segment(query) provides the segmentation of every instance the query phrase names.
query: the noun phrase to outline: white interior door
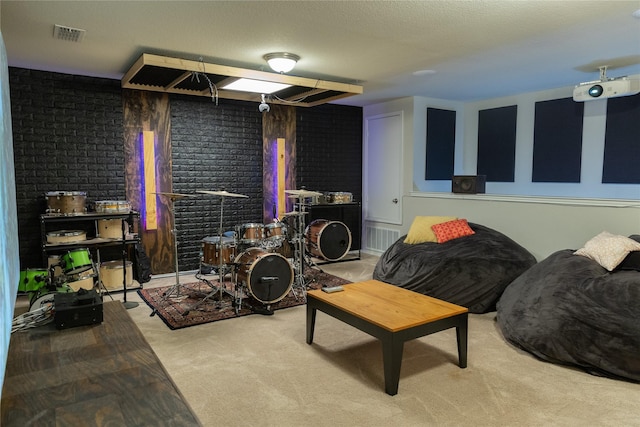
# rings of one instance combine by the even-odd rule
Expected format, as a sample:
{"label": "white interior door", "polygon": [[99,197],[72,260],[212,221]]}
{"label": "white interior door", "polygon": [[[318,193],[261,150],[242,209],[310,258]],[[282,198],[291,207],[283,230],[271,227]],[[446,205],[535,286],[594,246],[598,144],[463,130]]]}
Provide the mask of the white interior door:
{"label": "white interior door", "polygon": [[363,204],[365,220],[397,224],[401,224],[402,214],[401,208],[402,178],[403,117],[402,112],[366,117],[365,119],[364,174],[364,197]]}

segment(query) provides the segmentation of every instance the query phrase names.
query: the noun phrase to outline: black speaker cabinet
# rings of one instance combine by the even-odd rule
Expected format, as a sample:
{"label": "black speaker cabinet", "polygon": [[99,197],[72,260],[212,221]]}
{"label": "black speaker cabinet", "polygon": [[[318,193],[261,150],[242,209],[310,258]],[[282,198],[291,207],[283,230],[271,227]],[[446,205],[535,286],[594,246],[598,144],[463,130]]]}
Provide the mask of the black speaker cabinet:
{"label": "black speaker cabinet", "polygon": [[486,175],[457,175],[452,177],[452,193],[463,193],[470,194],[485,193]]}

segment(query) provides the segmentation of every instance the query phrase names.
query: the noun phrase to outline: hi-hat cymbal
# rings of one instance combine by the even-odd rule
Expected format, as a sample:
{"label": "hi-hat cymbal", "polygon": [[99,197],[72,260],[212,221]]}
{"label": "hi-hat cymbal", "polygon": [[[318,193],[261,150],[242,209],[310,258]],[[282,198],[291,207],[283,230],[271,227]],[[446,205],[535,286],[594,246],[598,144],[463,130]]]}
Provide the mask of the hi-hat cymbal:
{"label": "hi-hat cymbal", "polygon": [[220,191],[199,190],[196,192],[200,193],[207,194],[224,197],[248,198],[250,196],[235,193],[231,193],[224,190]]}
{"label": "hi-hat cymbal", "polygon": [[298,197],[309,197],[322,196],[322,193],[313,191],[305,190],[285,190],[285,193],[295,195]]}
{"label": "hi-hat cymbal", "polygon": [[180,193],[174,193],[160,192],[156,192],[151,194],[166,196],[173,199],[177,199],[189,197],[197,197],[194,195],[192,195]]}

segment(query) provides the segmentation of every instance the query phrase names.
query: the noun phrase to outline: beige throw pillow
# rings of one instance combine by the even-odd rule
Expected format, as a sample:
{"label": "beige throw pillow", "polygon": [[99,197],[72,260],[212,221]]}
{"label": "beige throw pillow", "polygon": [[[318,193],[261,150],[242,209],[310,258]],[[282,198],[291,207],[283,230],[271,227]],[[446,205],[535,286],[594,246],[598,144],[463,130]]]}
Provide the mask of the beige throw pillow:
{"label": "beige throw pillow", "polygon": [[627,237],[620,235],[615,235],[604,231],[585,243],[585,246],[574,252],[575,255],[579,255],[587,257],[597,262],[603,267],[609,271],[615,269],[625,258],[631,251],[640,251],[640,243]]}
{"label": "beige throw pillow", "polygon": [[458,219],[457,217],[449,216],[416,216],[413,221],[404,243],[411,244],[415,244],[427,242],[437,242],[437,238],[431,227],[434,225]]}

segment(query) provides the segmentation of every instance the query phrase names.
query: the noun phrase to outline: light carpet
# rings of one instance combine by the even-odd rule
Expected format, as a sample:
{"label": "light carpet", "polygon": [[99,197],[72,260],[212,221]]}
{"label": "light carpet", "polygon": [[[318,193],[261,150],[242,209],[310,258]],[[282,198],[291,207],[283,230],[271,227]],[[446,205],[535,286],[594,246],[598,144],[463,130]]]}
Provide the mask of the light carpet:
{"label": "light carpet", "polygon": [[[594,426],[640,426],[640,385],[594,376],[579,370],[540,361],[506,343],[495,323],[495,313],[469,316],[468,368],[462,369],[457,366],[457,350],[454,330],[447,330],[405,343],[398,395],[390,396],[385,393],[380,342],[368,335],[320,312],[317,316],[313,345],[305,343],[306,309],[302,306],[278,311],[274,316],[249,316],[172,331],[156,317],[149,317],[149,309],[144,303],[128,311],[202,422],[206,426]],[[369,279],[376,259],[372,257],[360,261],[323,266],[326,272],[355,281]]]}

